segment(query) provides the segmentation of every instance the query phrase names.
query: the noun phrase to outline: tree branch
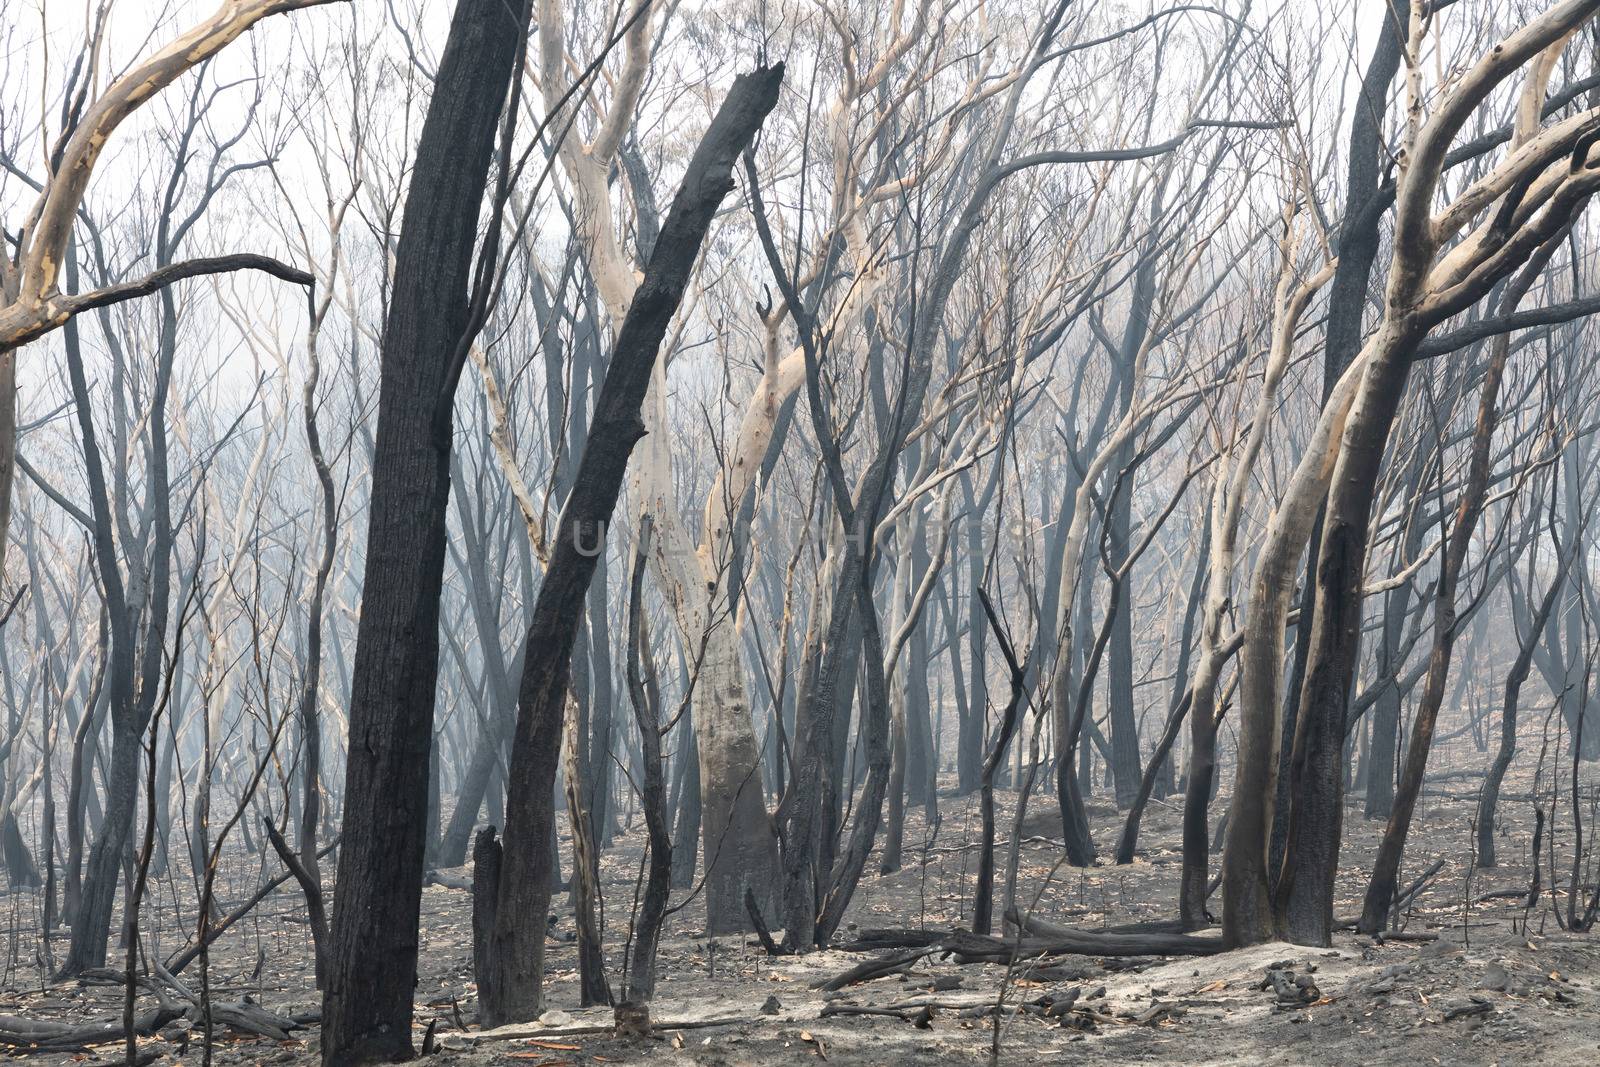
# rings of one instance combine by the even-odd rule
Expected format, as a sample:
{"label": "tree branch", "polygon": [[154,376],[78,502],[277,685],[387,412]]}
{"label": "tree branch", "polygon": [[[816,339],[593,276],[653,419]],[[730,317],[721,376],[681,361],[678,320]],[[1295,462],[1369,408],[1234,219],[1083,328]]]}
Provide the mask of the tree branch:
{"label": "tree branch", "polygon": [[1563,323],[1600,312],[1600,295],[1478,320],[1459,329],[1426,339],[1417,346],[1412,358],[1417,361],[1444,355],[1493,336],[1530,328]]}
{"label": "tree branch", "polygon": [[62,304],[69,315],[111,305],[154,293],[172,284],[189,278],[245,270],[256,270],[295,284],[310,286],[314,280],[311,274],[267,256],[250,253],[242,253],[188,260],[159,269],[141,279],[62,298]]}

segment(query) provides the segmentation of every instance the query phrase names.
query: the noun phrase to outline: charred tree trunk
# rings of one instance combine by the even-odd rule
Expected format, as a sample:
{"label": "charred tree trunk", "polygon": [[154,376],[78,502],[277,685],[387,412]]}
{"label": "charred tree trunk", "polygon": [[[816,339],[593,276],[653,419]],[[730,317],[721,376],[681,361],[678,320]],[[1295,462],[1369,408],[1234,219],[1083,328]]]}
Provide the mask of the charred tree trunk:
{"label": "charred tree trunk", "polygon": [[[980,790],[982,833],[973,916],[973,932],[987,935],[992,931],[993,909],[995,830],[994,781],[999,767],[1003,764],[1017,725],[1021,702],[1025,692],[1026,671],[1018,660],[986,594],[980,586],[978,590],[981,606],[1005,657],[1010,674],[1010,696],[1002,715],[998,734],[984,762]],[[981,670],[982,663],[974,665]]]}
{"label": "charred tree trunk", "polygon": [[487,950],[488,964],[478,975],[481,1012],[488,1025],[537,1017],[542,1000],[543,948],[551,888],[549,841],[554,815],[550,801],[568,689],[572,649],[590,583],[633,448],[643,431],[640,413],[660,345],[679,306],[715,211],[732,185],[731,168],[777,100],[782,64],[738,77],[694,155],[620,331],[596,405],[590,434],[562,514],[551,556],[531,617],[519,695],[518,720],[510,764],[506,827],[494,927]]}
{"label": "charred tree trunk", "polygon": [[633,948],[624,1000],[617,1008],[619,1027],[626,1021],[646,1035],[649,1031],[649,1006],[654,993],[657,948],[670,892],[673,861],[662,766],[660,710],[642,601],[644,573],[648,564],[651,523],[648,513],[640,518],[637,550],[630,581],[626,671],[628,689],[640,735],[641,755],[641,801],[646,824],[649,855],[646,880],[633,933]]}
{"label": "charred tree trunk", "polygon": [[1333,895],[1343,816],[1343,753],[1350,688],[1359,656],[1362,609],[1361,582],[1366,560],[1371,512],[1381,460],[1410,369],[1409,344],[1399,344],[1386,359],[1375,360],[1369,368],[1349,417],[1328,501],[1321,548],[1315,570],[1317,590],[1316,616],[1312,621],[1311,645],[1290,766],[1293,799],[1283,863],[1275,890],[1276,923],[1297,944],[1330,944],[1333,920]]}
{"label": "charred tree trunk", "polygon": [[[1497,866],[1495,827],[1500,789],[1515,754],[1520,692],[1529,675],[1534,652],[1566,581],[1568,567],[1574,556],[1568,553],[1522,637],[1518,653],[1509,670],[1505,680],[1499,745],[1482,787],[1476,817],[1477,861],[1479,866],[1492,868]],[[1575,535],[1574,550],[1581,541],[1581,536]],[[1530,561],[1530,579],[1534,570]]]}
{"label": "charred tree trunk", "polygon": [[470,278],[496,130],[527,31],[530,4],[508,6],[500,0],[458,0],[413,161],[382,345],[381,374],[363,591],[352,682],[344,818],[322,1018],[322,1058],[328,1066],[409,1059],[418,945],[418,921],[428,823],[430,761],[439,654],[439,606],[445,550],[454,391],[472,320]]}
{"label": "charred tree trunk", "polygon": [[[69,377],[75,402],[93,518],[95,554],[111,635],[108,671],[113,747],[104,818],[89,860],[72,926],[72,942],[59,974],[67,977],[104,964],[117,882],[130,859],[142,734],[155,710],[161,680],[171,593],[170,574],[173,540],[168,481],[165,410],[176,346],[177,312],[171,292],[163,290],[159,320],[158,363],[152,395],[148,445],[150,534],[147,544],[117,547],[104,464],[100,453],[76,322],[63,329]],[[134,604],[121,570],[125,553],[139,553],[146,603]],[[170,209],[158,223],[158,259],[170,261]],[[68,260],[69,283],[76,288],[76,259]]]}
{"label": "charred tree trunk", "polygon": [[[1111,513],[1108,517],[1110,564],[1128,571],[1116,584],[1117,607],[1110,640],[1106,691],[1112,759],[1112,772],[1115,802],[1118,809],[1127,811],[1134,802],[1142,777],[1137,714],[1134,705],[1132,629],[1132,562],[1128,561],[1132,487],[1128,485],[1120,492],[1112,493]],[[1131,445],[1112,467],[1131,482],[1133,475],[1125,469],[1132,458]]]}
{"label": "charred tree trunk", "polygon": [[[1248,642],[1241,665],[1241,739],[1225,861],[1224,936],[1231,945],[1267,940],[1275,933],[1272,900],[1280,870],[1268,857],[1278,851],[1272,843],[1287,836],[1287,822],[1275,827],[1278,815],[1285,819],[1291,784],[1280,770],[1282,745],[1262,746],[1270,734],[1283,743],[1300,732],[1300,704],[1311,683],[1301,684],[1311,652],[1311,628],[1321,622],[1314,617],[1320,606],[1311,575],[1321,554],[1322,515],[1311,520],[1306,581],[1296,633],[1296,656],[1287,693],[1292,710],[1286,715],[1279,705],[1275,683],[1270,707],[1266,706],[1265,680],[1278,678],[1282,664],[1258,662]],[[1326,409],[1336,384],[1360,349],[1367,289],[1379,246],[1379,227],[1387,202],[1380,193],[1384,162],[1383,118],[1387,110],[1388,89],[1399,67],[1408,30],[1409,0],[1390,9],[1366,69],[1353,117],[1345,194],[1345,211],[1339,234],[1339,260],[1331,284],[1324,361],[1323,405]],[[1292,585],[1299,552],[1294,559],[1272,559],[1272,573],[1258,572],[1251,604],[1277,586]],[[1327,695],[1332,703],[1343,703],[1343,691]],[[1342,746],[1343,710],[1336,744]],[[1323,919],[1313,915],[1313,926],[1320,926]]]}
{"label": "charred tree trunk", "polygon": [[677,758],[681,772],[677,795],[674,840],[678,843],[672,853],[672,888],[685,889],[692,887],[695,881],[697,847],[700,834],[701,818],[700,764],[697,750],[698,742],[691,706],[677,728],[681,733],[680,752]]}
{"label": "charred tree trunk", "polygon": [[[1435,597],[1434,635],[1424,692],[1418,704],[1395,799],[1374,864],[1359,925],[1362,932],[1375,935],[1385,927],[1397,888],[1399,869],[1416,802],[1420,795],[1438,715],[1444,700],[1458,627],[1456,592],[1488,490],[1499,392],[1510,354],[1510,334],[1502,334],[1495,341],[1483,381],[1466,476],[1440,566]],[[1565,234],[1558,234],[1506,288],[1500,303],[1500,312],[1514,311]],[[1331,883],[1328,906],[1331,912]]]}

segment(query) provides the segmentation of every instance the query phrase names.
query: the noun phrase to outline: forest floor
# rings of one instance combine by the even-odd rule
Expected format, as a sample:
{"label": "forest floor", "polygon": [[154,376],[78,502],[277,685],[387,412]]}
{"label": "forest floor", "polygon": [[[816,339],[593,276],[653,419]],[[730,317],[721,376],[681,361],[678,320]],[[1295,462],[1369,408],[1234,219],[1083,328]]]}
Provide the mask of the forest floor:
{"label": "forest floor", "polygon": [[[924,957],[907,972],[824,993],[813,988],[873,955],[837,950],[769,959],[751,938],[705,939],[695,905],[669,919],[653,1013],[664,1034],[643,1043],[609,1035],[610,1009],[579,1009],[571,910],[561,900],[548,955],[547,1016],[537,1025],[482,1032],[474,1024],[469,893],[437,883],[424,889],[416,1043],[433,1023],[438,1065],[536,1064],[540,1067],[641,1063],[730,1065],[819,1062],[847,1065],[992,1062],[1016,1063],[1592,1064],[1600,1060],[1600,935],[1566,934],[1556,921],[1550,887],[1532,910],[1519,898],[1530,883],[1531,772],[1507,785],[1497,869],[1475,868],[1470,830],[1479,780],[1441,759],[1412,831],[1403,884],[1441,858],[1445,866],[1405,912],[1404,932],[1430,940],[1382,940],[1341,932],[1328,950],[1277,944],[1197,958],[1063,956],[1007,967]],[[1029,816],[1022,849],[1018,896],[1038,917],[1084,929],[1173,916],[1179,869],[1179,798],[1149,806],[1136,863],[1080,869],[1058,866],[1049,812]],[[977,799],[940,798],[943,820],[931,834],[920,810],[908,814],[905,867],[879,876],[875,858],[852,904],[847,930],[896,927],[947,930],[967,924],[976,866]],[[255,910],[211,953],[210,984],[218,1003],[248,999],[284,1017],[317,1011],[304,904],[289,884]],[[0,900],[9,929],[7,967],[0,979],[0,1014],[78,1022],[119,1014],[121,989],[110,984],[45,983],[35,891],[18,891]],[[610,962],[619,966],[640,852],[637,825],[603,855]],[[1365,819],[1353,797],[1346,819],[1337,915],[1356,915],[1383,824]],[[281,1040],[229,1035],[215,1043],[215,1063],[316,1063],[315,1025]],[[194,914],[171,879],[144,926],[153,952],[171,953]],[[238,849],[220,892],[225,904],[243,898],[269,862]],[[1571,863],[1570,795],[1564,786],[1554,837],[1558,881],[1564,888]],[[141,1042],[164,1063],[201,1063],[199,1044],[168,1035]],[[34,1054],[31,1063],[119,1063],[121,1046],[102,1045],[74,1054]],[[1122,822],[1112,806],[1096,803],[1090,814],[1102,852],[1109,852]],[[1271,966],[1308,986],[1300,1001],[1286,1005],[1265,981]],[[834,1014],[840,1007],[892,1008],[906,1017]],[[1014,799],[1003,793],[1000,871]],[[1484,759],[1467,747],[1457,765],[1479,769]],[[471,874],[443,871],[446,882]]]}

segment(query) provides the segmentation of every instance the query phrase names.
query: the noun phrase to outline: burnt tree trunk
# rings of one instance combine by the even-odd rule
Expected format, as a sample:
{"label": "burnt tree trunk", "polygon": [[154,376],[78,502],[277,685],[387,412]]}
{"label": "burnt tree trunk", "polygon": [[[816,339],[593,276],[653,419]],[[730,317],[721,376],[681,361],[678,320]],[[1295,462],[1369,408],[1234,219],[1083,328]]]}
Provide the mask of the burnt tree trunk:
{"label": "burnt tree trunk", "polygon": [[487,1025],[533,1019],[540,1011],[545,929],[551,890],[549,840],[555,816],[551,799],[577,627],[582,624],[584,603],[633,448],[643,433],[640,411],[662,340],[679,306],[713,216],[732,185],[731,168],[776,102],[784,68],[779,64],[738,78],[695,153],[617,338],[596,406],[589,436],[561,517],[549,563],[532,613],[519,692],[518,718],[508,775],[507,815],[494,927],[487,948],[487,964],[478,974],[481,1015]]}
{"label": "burnt tree trunk", "polygon": [[[1458,626],[1456,590],[1488,491],[1499,390],[1510,355],[1510,334],[1503,334],[1495,340],[1482,385],[1467,474],[1437,579],[1433,644],[1424,692],[1417,708],[1397,791],[1370,878],[1359,927],[1363,933],[1376,934],[1384,928],[1396,893],[1399,868],[1414,809],[1420,795],[1437,719],[1444,700]],[[1556,236],[1506,288],[1500,304],[1501,311],[1515,309],[1563,235]]]}
{"label": "burnt tree trunk", "polygon": [[[1383,129],[1390,85],[1399,69],[1409,18],[1410,0],[1396,0],[1384,22],[1362,80],[1360,94],[1352,118],[1343,215],[1338,238],[1339,260],[1329,288],[1328,315],[1324,345],[1323,404],[1327,403],[1330,391],[1360,350],[1368,287],[1380,244],[1380,222],[1392,199],[1380,190],[1388,157]],[[1310,573],[1320,555],[1324,515],[1317,516],[1306,552],[1307,577],[1300,596],[1293,662],[1285,692],[1281,738],[1266,878],[1270,890],[1276,884],[1287,839],[1291,781],[1290,762],[1311,648],[1310,642],[1317,600],[1316,585]]]}
{"label": "burnt tree trunk", "polygon": [[[1010,695],[1002,715],[998,734],[983,764],[980,786],[980,802],[982,834],[972,925],[973,933],[988,935],[992,931],[995,834],[994,786],[996,773],[1005,760],[1006,752],[1015,732],[1027,676],[1026,670],[1018,660],[986,594],[980,586],[977,591],[981,606],[1001,648],[1009,669]],[[974,669],[980,671],[984,665],[975,662]]]}
{"label": "burnt tree trunk", "polygon": [[1333,921],[1333,895],[1343,816],[1343,751],[1349,695],[1359,654],[1362,613],[1362,582],[1377,477],[1391,427],[1409,372],[1408,344],[1400,344],[1388,359],[1371,364],[1344,433],[1340,472],[1329,494],[1322,544],[1315,570],[1317,606],[1290,765],[1292,803],[1282,865],[1275,891],[1275,922],[1290,941],[1307,945],[1329,945]]}
{"label": "burnt tree trunk", "polygon": [[509,6],[501,0],[458,0],[414,157],[382,344],[380,387],[362,601],[352,682],[344,817],[322,1018],[322,1057],[327,1066],[409,1059],[418,947],[418,922],[429,811],[429,776],[439,651],[439,605],[445,549],[456,352],[467,338],[472,315],[469,285],[496,130],[531,16],[528,5]]}
{"label": "burnt tree trunk", "polygon": [[627,685],[640,736],[641,758],[641,801],[646,826],[649,858],[645,884],[633,933],[633,949],[623,1001],[616,1010],[619,1024],[629,1020],[647,1034],[649,1029],[649,1005],[653,997],[657,949],[671,887],[673,856],[667,821],[667,810],[662,762],[659,697],[642,603],[644,574],[648,562],[651,520],[646,514],[639,521],[638,544],[630,581],[626,666]]}
{"label": "burnt tree trunk", "polygon": [[[1529,675],[1535,648],[1562,590],[1573,555],[1569,553],[1563,561],[1520,642],[1517,656],[1509,670],[1505,681],[1499,745],[1482,787],[1476,817],[1477,862],[1480,867],[1497,867],[1495,825],[1500,789],[1515,754],[1520,692]],[[1575,535],[1575,549],[1582,535]],[[1530,562],[1530,579],[1534,569]]]}

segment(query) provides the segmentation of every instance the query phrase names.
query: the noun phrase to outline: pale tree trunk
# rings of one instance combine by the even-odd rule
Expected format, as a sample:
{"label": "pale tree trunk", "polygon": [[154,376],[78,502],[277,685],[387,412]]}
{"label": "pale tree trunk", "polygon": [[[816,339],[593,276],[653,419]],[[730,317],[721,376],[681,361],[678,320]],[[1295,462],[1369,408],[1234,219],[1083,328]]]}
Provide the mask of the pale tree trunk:
{"label": "pale tree trunk", "polygon": [[[711,493],[711,507],[723,507],[723,522],[706,521],[708,541],[697,549],[682,523],[671,468],[665,363],[654,365],[642,412],[646,433],[630,476],[634,509],[652,514],[656,533],[652,558],[660,587],[672,608],[685,651],[698,662],[694,701],[702,796],[702,831],[708,928],[714,934],[748,929],[743,893],[752,889],[765,914],[777,913],[777,842],[765,806],[736,616],[731,607],[731,584],[718,570],[733,521],[764,455],[786,390],[793,392],[801,377],[799,359],[791,359],[785,374],[768,374],[752,399],[733,454],[737,475]],[[640,282],[616,235],[607,181],[609,168],[629,127],[648,66],[651,22],[650,0],[642,0],[629,11],[635,19],[625,38],[625,57],[614,98],[591,144],[583,146],[570,136],[561,146],[561,162],[575,189],[580,236],[591,272],[615,332],[620,330]],[[539,21],[542,70],[562,70],[564,61],[563,12],[557,0],[541,0]],[[542,86],[548,108],[559,99],[565,79],[550,76]]]}
{"label": "pale tree trunk", "polygon": [[[1502,80],[1549,47],[1558,50],[1599,5],[1592,0],[1568,0],[1545,11],[1488,52],[1440,97],[1426,122],[1422,116],[1424,20],[1413,10],[1408,46],[1408,126],[1396,202],[1394,250],[1381,325],[1330,395],[1268,531],[1253,581],[1242,671],[1239,761],[1225,863],[1224,940],[1231,945],[1253,943],[1283,932],[1308,945],[1328,942],[1341,815],[1342,761],[1347,696],[1358,649],[1363,574],[1374,482],[1410,362],[1429,328],[1470,306],[1566,225],[1600,183],[1592,171],[1565,158],[1585,134],[1587,118],[1564,120],[1521,148],[1436,215],[1432,210],[1450,143],[1465,122]],[[1317,599],[1291,769],[1300,775],[1288,792],[1294,800],[1284,867],[1294,878],[1280,882],[1276,917],[1268,886],[1268,847],[1277,787],[1282,629],[1294,583],[1294,567],[1315,526],[1317,505],[1331,483],[1326,530],[1314,571]],[[1538,65],[1518,109],[1537,123],[1549,66]],[[1511,203],[1451,245],[1466,225],[1509,193]]]}

